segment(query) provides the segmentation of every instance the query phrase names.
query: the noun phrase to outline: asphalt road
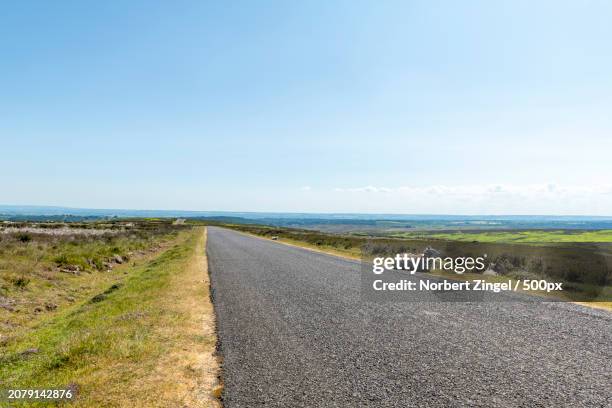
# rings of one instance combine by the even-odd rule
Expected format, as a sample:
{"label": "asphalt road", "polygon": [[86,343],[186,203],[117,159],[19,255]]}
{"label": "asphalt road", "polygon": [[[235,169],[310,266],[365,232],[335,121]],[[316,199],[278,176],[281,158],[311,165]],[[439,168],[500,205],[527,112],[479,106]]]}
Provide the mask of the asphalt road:
{"label": "asphalt road", "polygon": [[485,406],[508,407],[612,407],[612,313],[561,303],[368,302],[360,294],[360,265],[355,262],[240,234],[229,230],[211,227],[208,231],[208,255],[223,365],[224,407],[424,407]]}

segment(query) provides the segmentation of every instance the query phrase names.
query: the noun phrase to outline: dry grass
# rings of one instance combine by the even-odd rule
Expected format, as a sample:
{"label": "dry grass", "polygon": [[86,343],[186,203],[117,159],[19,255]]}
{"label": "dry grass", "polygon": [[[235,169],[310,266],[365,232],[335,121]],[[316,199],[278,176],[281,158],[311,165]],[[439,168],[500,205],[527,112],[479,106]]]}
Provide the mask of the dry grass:
{"label": "dry grass", "polygon": [[175,321],[168,324],[159,325],[154,328],[154,335],[172,345],[173,350],[160,356],[153,366],[144,370],[124,385],[128,388],[147,398],[135,402],[130,398],[125,398],[125,405],[148,407],[205,407],[216,408],[221,406],[213,391],[218,386],[219,363],[215,354],[216,340],[215,317],[209,294],[209,278],[205,251],[206,245],[206,231],[200,234],[195,248],[183,271],[171,276],[163,296],[158,299],[158,306],[170,316],[180,317],[180,322]]}
{"label": "dry grass", "polygon": [[[0,235],[0,343],[30,328],[110,286],[125,279],[134,268],[169,246],[180,229],[166,225],[132,224],[129,231],[123,226],[127,223],[117,224],[113,229],[93,223],[88,224],[88,228],[77,228],[60,225],[43,228],[23,223],[18,227],[6,228]],[[121,260],[121,265],[115,261],[117,257]]]}
{"label": "dry grass", "polygon": [[111,234],[118,234],[123,231],[117,229],[89,228],[71,228],[66,226],[58,228],[44,228],[32,226],[25,226],[23,227],[11,227],[0,229],[0,234],[30,234],[60,236],[76,235],[85,236],[99,236]]}

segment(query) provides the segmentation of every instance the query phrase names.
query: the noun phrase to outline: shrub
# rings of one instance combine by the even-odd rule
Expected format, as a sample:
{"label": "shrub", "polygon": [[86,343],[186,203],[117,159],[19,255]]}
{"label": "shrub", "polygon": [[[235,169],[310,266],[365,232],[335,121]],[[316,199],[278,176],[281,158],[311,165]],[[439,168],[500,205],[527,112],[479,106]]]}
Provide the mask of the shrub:
{"label": "shrub", "polygon": [[528,269],[529,270],[537,274],[541,274],[545,271],[544,263],[543,259],[541,257],[537,257],[537,258],[532,259],[529,264]]}
{"label": "shrub", "polygon": [[20,277],[12,279],[12,284],[16,287],[20,289],[27,287],[31,280],[23,276],[20,276]]}
{"label": "shrub", "polygon": [[65,254],[61,254],[53,258],[53,260],[58,266],[65,265],[69,263],[68,256]]}
{"label": "shrub", "polygon": [[515,269],[516,267],[515,262],[513,262],[513,257],[506,254],[502,254],[502,255],[498,257],[493,260],[493,270],[501,274],[506,274]]}

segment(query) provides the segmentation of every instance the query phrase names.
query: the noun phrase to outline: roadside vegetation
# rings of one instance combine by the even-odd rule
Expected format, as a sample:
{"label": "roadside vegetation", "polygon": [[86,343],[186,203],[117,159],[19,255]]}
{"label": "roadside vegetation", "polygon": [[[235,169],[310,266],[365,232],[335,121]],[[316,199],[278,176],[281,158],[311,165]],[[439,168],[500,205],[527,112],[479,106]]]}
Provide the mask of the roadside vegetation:
{"label": "roadside vegetation", "polygon": [[120,279],[128,270],[119,266],[135,265],[143,258],[167,246],[182,229],[166,221],[151,221],[70,224],[58,223],[0,223],[0,330],[0,341],[5,341],[6,334],[15,334],[67,306],[86,298],[103,287]]}
{"label": "roadside vegetation", "polygon": [[[208,222],[206,223],[210,225],[217,225],[225,227],[271,239],[278,240],[285,243],[294,244],[341,255],[357,259],[361,257],[361,248],[366,238],[349,235],[344,235],[327,233],[309,230],[259,225],[231,224]],[[396,241],[389,239],[392,242]]]}
{"label": "roadside vegetation", "polygon": [[[7,224],[0,233],[0,329],[0,388],[71,388],[77,390],[78,396],[74,406],[85,407],[114,406],[159,407],[215,407],[219,404],[212,394],[217,382],[218,364],[214,355],[216,342],[213,310],[209,297],[204,228],[173,224],[170,220],[140,220],[127,222],[76,224],[48,227]],[[39,229],[55,230],[45,234]]]}
{"label": "roadside vegetation", "polygon": [[510,230],[504,231],[436,232],[410,232],[394,233],[389,236],[399,238],[428,238],[467,241],[506,243],[542,244],[553,243],[612,243],[612,230],[543,230],[523,231]]}
{"label": "roadside vegetation", "polygon": [[[510,279],[545,279],[563,282],[566,291],[562,297],[566,300],[589,302],[597,302],[596,306],[612,309],[612,244],[605,242],[565,242],[515,243],[499,241],[483,242],[472,240],[459,240],[440,237],[436,234],[415,236],[408,238],[332,234],[308,230],[254,225],[224,224],[227,227],[259,236],[355,259],[371,255],[373,251],[386,254],[404,252],[418,254],[422,253],[428,248],[433,248],[443,257],[478,257],[487,254],[487,275],[476,274],[468,279],[477,278],[495,282]],[[591,233],[601,239],[607,236],[605,230],[599,234],[595,231]],[[457,277],[460,275],[430,271],[435,274]],[[585,238],[587,233],[583,232],[576,235]],[[567,236],[573,236],[574,232],[568,232]],[[543,233],[535,230],[534,234]],[[461,278],[469,278],[466,274]]]}

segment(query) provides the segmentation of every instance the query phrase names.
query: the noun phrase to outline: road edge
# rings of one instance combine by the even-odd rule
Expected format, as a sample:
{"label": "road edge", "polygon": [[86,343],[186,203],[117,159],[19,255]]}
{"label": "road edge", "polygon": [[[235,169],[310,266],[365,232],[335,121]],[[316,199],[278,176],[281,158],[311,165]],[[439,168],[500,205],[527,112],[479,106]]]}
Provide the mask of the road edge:
{"label": "road edge", "polygon": [[[325,254],[346,260],[360,262],[360,258],[338,253],[333,252],[318,248],[313,247],[306,243],[299,243],[297,240],[296,243],[283,241],[284,240],[274,240],[270,238],[230,228],[220,227],[228,229],[238,233],[257,238],[275,243],[277,243],[293,247],[308,250],[317,253]],[[563,303],[569,303],[593,309],[606,311],[611,313],[612,309],[609,306],[597,304],[601,302],[580,302],[566,301]],[[434,274],[426,274],[432,277],[440,279],[442,276]],[[451,277],[446,277],[449,279],[454,279]],[[535,294],[530,294],[533,296],[538,296]],[[559,302],[557,300],[553,302]]]}

